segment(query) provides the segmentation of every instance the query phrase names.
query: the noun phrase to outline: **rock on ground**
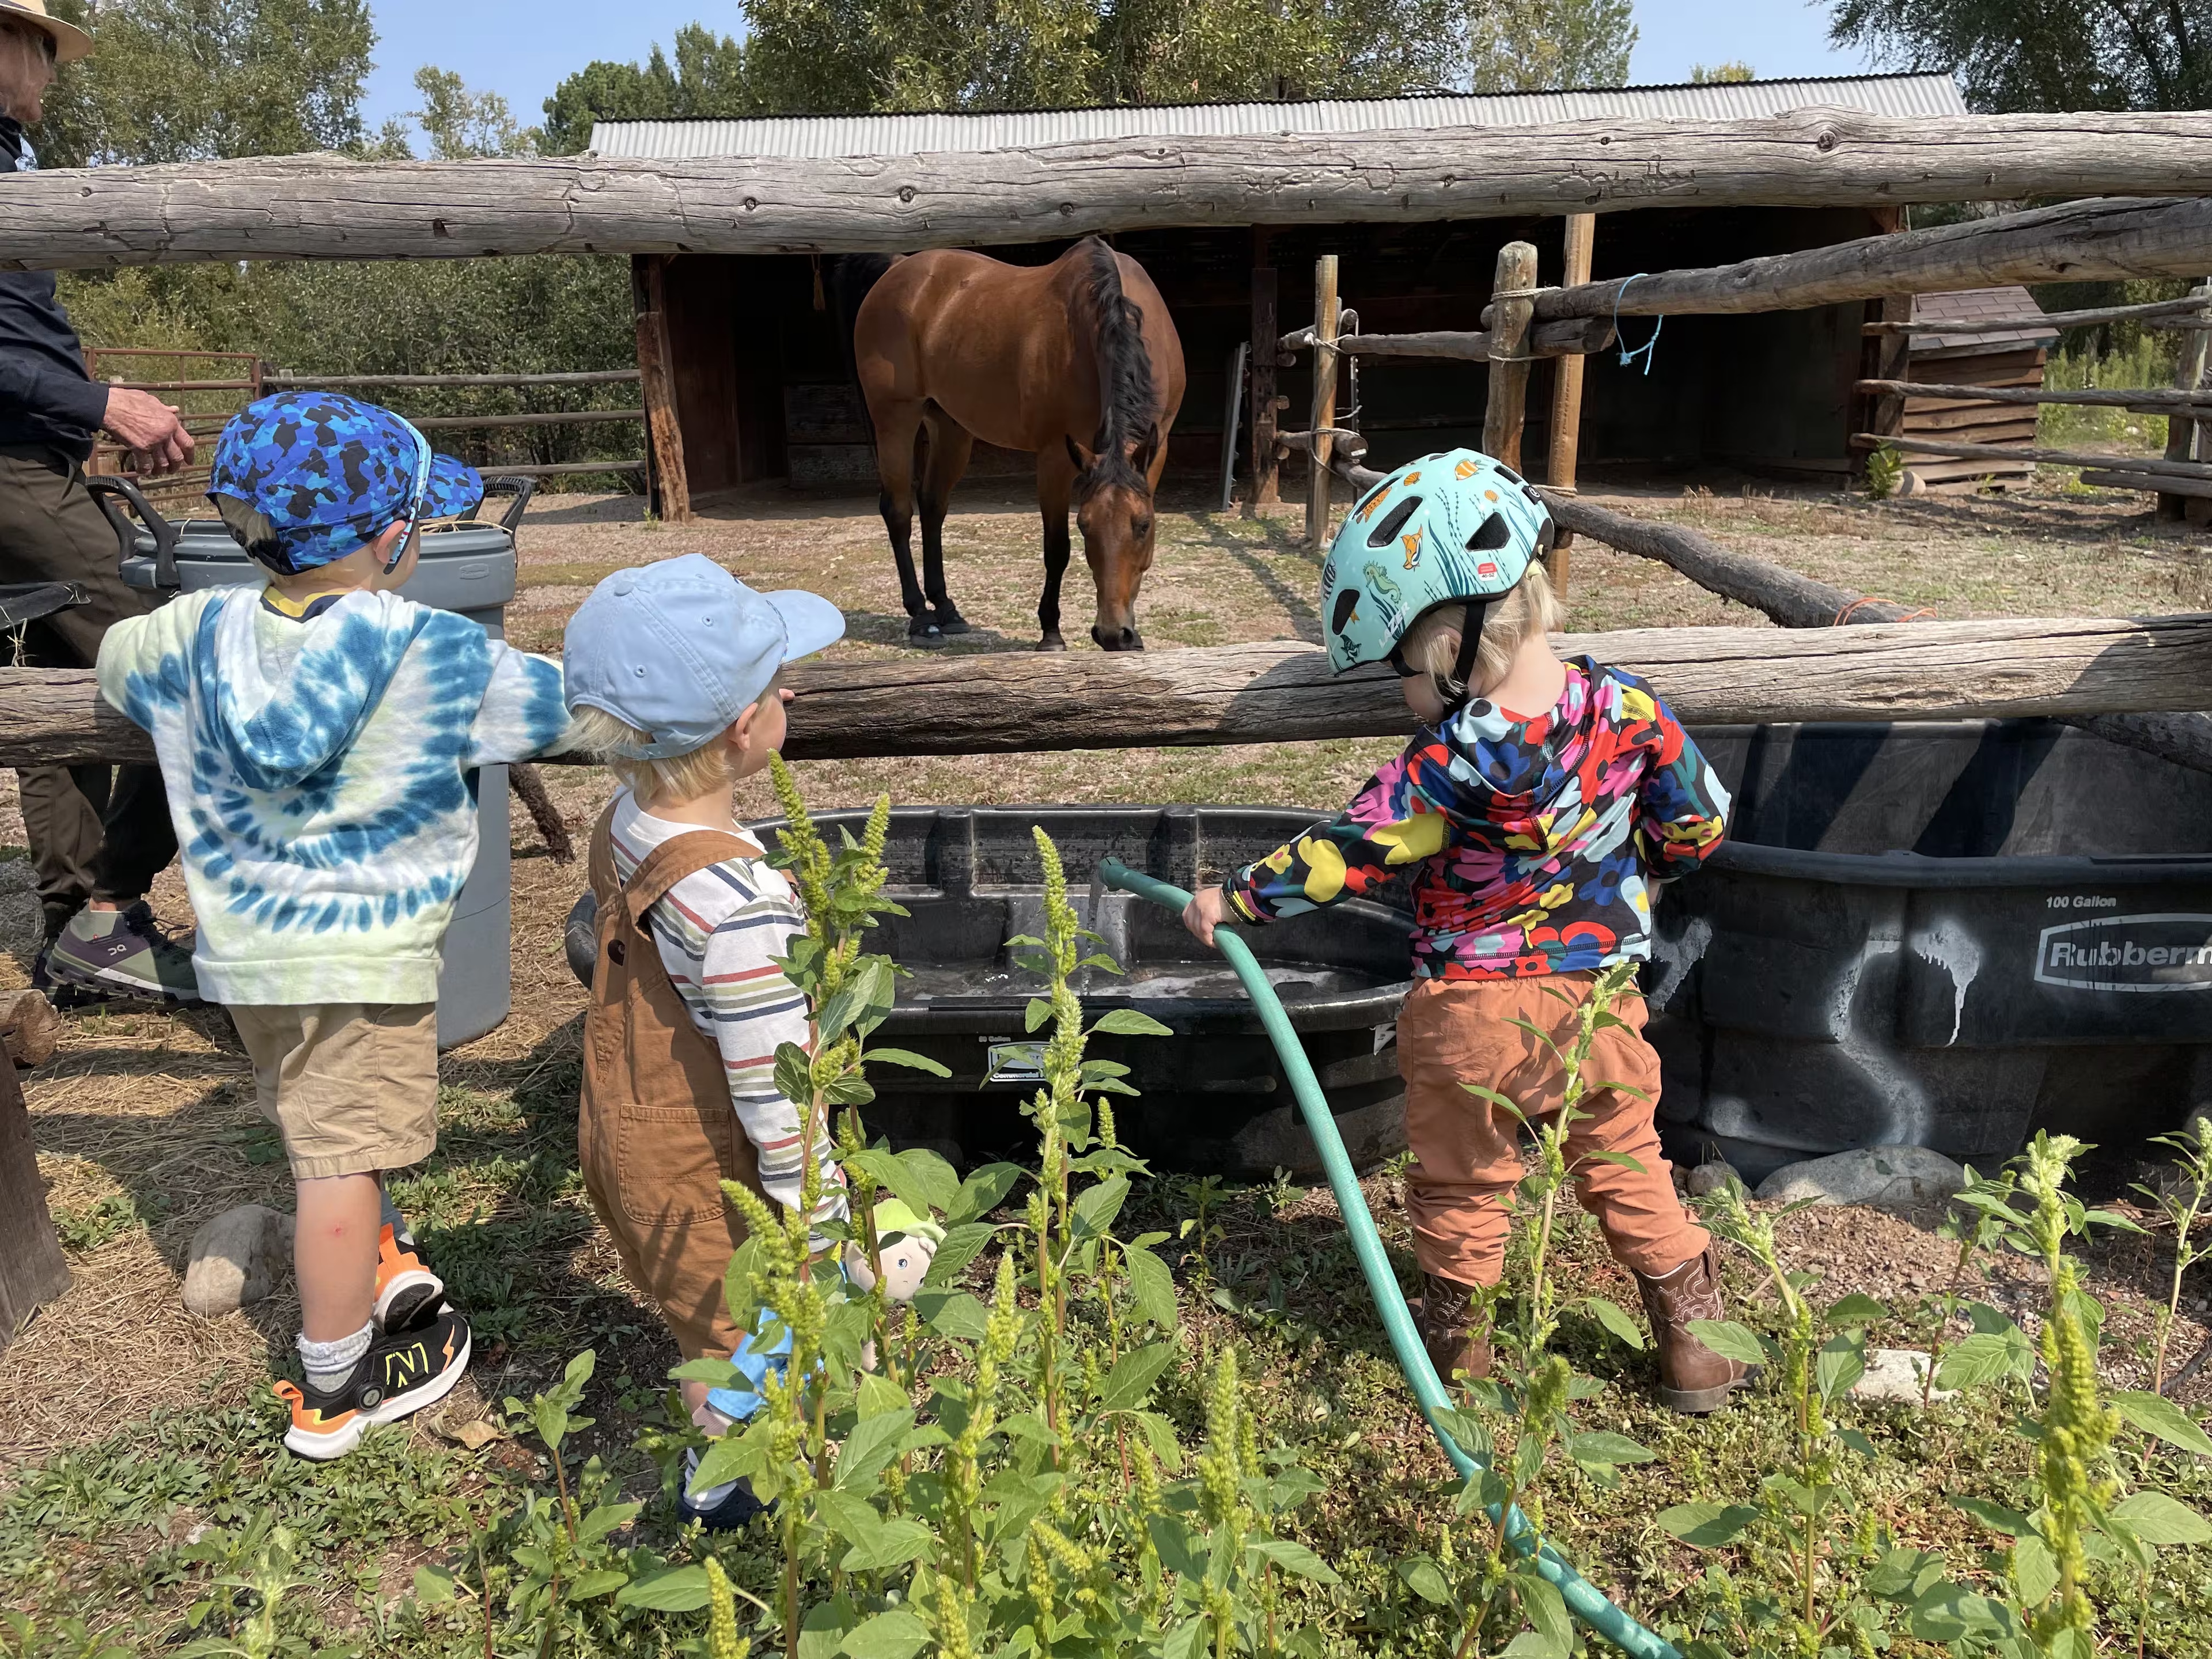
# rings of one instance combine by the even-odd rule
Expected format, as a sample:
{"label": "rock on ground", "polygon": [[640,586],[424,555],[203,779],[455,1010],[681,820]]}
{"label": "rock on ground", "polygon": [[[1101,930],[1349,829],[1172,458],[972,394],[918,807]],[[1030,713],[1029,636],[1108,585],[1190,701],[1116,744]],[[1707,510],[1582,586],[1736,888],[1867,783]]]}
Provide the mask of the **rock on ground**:
{"label": "rock on ground", "polygon": [[1850,1151],[1790,1164],[1772,1173],[1759,1187],[1754,1196],[1760,1200],[1791,1202],[1811,1199],[1826,1205],[1910,1203],[1941,1198],[1960,1190],[1965,1183],[1964,1170],[1958,1164],[1929,1149],[1911,1146],[1883,1146]]}
{"label": "rock on ground", "polygon": [[1740,1179],[1738,1172],[1724,1160],[1715,1160],[1698,1164],[1690,1170],[1686,1178],[1686,1189],[1692,1197],[1702,1197],[1723,1189],[1731,1178]]}
{"label": "rock on ground", "polygon": [[[1931,1358],[1926,1352],[1909,1349],[1875,1348],[1867,1352],[1865,1373],[1849,1390],[1855,1397],[1875,1401],[1920,1405]],[[1952,1399],[1957,1391],[1936,1389],[1929,1397],[1937,1401]]]}
{"label": "rock on ground", "polygon": [[234,1207],[204,1224],[191,1239],[182,1296],[188,1310],[202,1317],[216,1317],[268,1297],[292,1254],[294,1219],[257,1203]]}

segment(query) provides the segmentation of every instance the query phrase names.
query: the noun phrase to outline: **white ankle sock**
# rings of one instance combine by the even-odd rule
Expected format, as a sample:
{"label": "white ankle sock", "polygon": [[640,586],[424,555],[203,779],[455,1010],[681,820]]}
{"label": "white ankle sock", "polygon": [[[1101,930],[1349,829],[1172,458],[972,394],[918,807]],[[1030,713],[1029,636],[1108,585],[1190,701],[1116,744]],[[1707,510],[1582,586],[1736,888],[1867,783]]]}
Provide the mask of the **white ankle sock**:
{"label": "white ankle sock", "polygon": [[363,1355],[369,1350],[373,1338],[373,1326],[365,1324],[359,1331],[345,1338],[323,1342],[309,1340],[302,1332],[295,1340],[309,1387],[327,1394],[345,1382]]}
{"label": "white ankle sock", "polygon": [[[687,1450],[684,1477],[688,1502],[700,1510],[710,1510],[726,1498],[736,1486],[735,1479],[693,1495],[689,1492],[690,1483],[696,1473],[702,1455],[696,1448]],[[712,1407],[702,1403],[692,1412],[693,1422],[712,1438],[720,1436],[733,1425],[735,1420]]]}

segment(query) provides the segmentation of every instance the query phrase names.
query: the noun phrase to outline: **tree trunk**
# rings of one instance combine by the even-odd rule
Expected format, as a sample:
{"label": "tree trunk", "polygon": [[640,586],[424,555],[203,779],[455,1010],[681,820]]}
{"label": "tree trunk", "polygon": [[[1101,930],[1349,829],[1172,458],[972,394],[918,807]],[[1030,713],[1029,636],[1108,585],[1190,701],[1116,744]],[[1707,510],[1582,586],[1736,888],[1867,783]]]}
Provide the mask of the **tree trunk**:
{"label": "tree trunk", "polygon": [[[1458,220],[1670,207],[1877,205],[2212,191],[2212,112],[2085,112],[1901,118],[1816,106],[1772,118],[1705,122],[1593,119],[1528,127],[1463,127],[1355,134],[1120,137],[980,152],[939,151],[910,155],[646,161],[580,156],[366,164],[329,155],[30,173],[0,180],[0,268],[60,269],[228,259],[447,258],[529,254],[890,251],[1060,240],[1121,229]],[[2066,276],[2167,274],[2127,269]]]}

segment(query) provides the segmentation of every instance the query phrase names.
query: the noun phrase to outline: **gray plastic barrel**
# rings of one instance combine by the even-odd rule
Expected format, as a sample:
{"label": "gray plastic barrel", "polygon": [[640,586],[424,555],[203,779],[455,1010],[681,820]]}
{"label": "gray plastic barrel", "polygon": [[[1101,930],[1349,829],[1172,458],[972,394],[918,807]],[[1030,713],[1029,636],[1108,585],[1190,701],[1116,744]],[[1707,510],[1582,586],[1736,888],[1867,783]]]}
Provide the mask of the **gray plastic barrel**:
{"label": "gray plastic barrel", "polygon": [[[459,897],[443,944],[438,991],[437,1030],[440,1048],[449,1048],[483,1035],[502,1022],[511,1009],[511,897],[509,799],[506,766],[483,769],[477,778],[479,844],[477,860]],[[510,512],[508,523],[469,522],[424,533],[416,571],[399,591],[404,598],[477,621],[494,638],[504,637],[504,605],[515,596],[518,564]],[[190,592],[221,585],[265,585],[266,572],[243,551],[220,519],[161,522],[163,538],[173,532],[173,580],[168,577],[155,531],[131,526],[132,551],[121,562],[125,580],[133,587]]]}

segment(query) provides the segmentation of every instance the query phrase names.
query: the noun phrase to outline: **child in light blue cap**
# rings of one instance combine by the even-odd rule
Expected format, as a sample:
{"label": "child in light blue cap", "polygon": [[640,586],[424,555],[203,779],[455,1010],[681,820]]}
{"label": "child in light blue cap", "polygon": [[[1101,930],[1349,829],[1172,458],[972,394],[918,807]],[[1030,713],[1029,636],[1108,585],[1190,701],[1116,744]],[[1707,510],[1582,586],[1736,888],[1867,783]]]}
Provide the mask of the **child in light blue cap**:
{"label": "child in light blue cap", "polygon": [[[758,593],[702,555],[688,555],[606,577],[573,616],[565,635],[565,686],[576,748],[604,757],[623,784],[595,826],[589,862],[599,926],[579,1118],[579,1159],[592,1200],[634,1283],[655,1303],[685,1358],[733,1358],[747,1388],[682,1384],[695,1423],[715,1435],[757,1409],[759,1384],[788,1346],[761,1353],[728,1317],[724,1275],[745,1230],[719,1183],[736,1180],[787,1209],[799,1206],[807,1148],[799,1109],[775,1087],[775,1053],[783,1042],[811,1048],[808,1005],[777,963],[806,921],[791,887],[734,817],[733,785],[764,768],[787,733],[781,668],[841,639],[844,619],[830,602],[802,591]],[[738,1481],[681,1498],[681,1515],[717,1528],[741,1525],[759,1506]],[[815,1224],[846,1216],[845,1183],[822,1124],[812,1149],[823,1180]],[[930,1241],[909,1233],[909,1262],[926,1271]]]}

